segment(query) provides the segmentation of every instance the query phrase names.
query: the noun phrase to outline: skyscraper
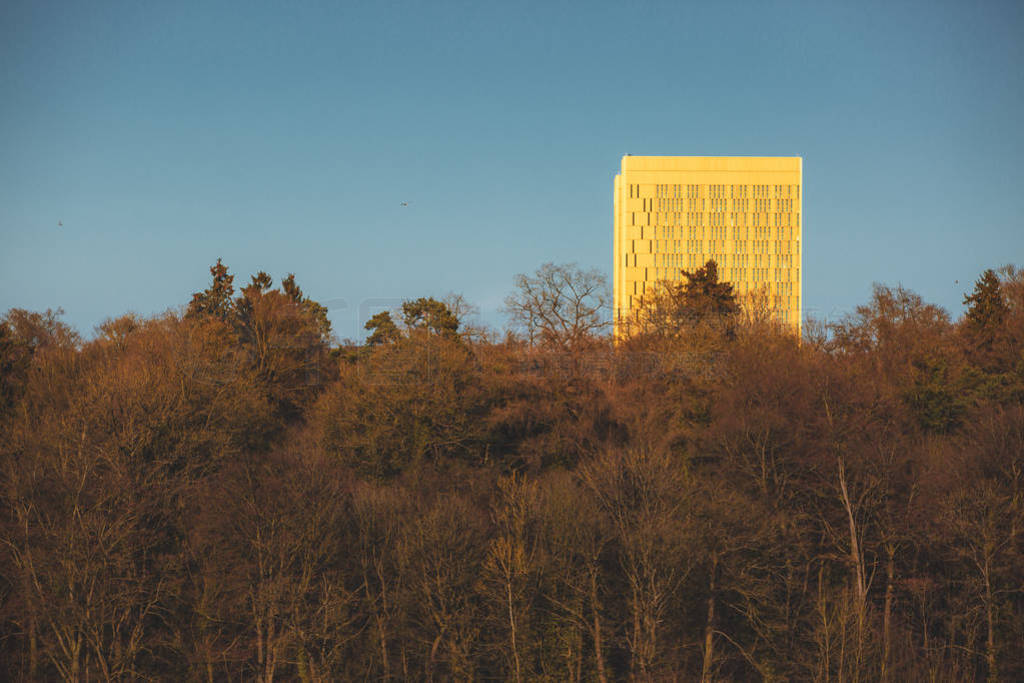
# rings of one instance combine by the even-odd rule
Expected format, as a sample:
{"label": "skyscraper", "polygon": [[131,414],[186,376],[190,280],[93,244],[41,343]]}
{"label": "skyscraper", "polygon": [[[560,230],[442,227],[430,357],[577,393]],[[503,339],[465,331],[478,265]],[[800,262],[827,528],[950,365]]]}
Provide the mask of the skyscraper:
{"label": "skyscraper", "polygon": [[614,183],[614,313],[617,331],[635,313],[642,297],[660,282],[684,280],[681,270],[693,271],[714,259],[720,279],[732,283],[742,305],[760,301],[776,318],[799,329],[801,321],[801,213],[802,157],[659,157],[626,155]]}

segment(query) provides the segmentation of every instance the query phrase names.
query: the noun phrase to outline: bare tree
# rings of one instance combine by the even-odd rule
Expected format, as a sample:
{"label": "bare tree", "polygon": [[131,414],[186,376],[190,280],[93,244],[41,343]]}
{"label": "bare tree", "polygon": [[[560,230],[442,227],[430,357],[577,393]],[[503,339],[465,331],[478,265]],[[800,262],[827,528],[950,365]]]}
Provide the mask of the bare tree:
{"label": "bare tree", "polygon": [[631,623],[625,630],[632,678],[642,680],[657,679],[665,657],[659,649],[659,637],[664,638],[665,625],[675,593],[693,566],[692,554],[687,551],[690,521],[688,517],[688,492],[682,469],[665,450],[635,448],[607,452],[581,467],[578,475],[582,484],[594,497],[600,510],[610,519],[620,550],[620,569],[627,588]]}
{"label": "bare tree", "polygon": [[[607,559],[613,545],[614,529],[592,494],[577,477],[567,474],[548,477],[541,505],[544,551],[547,556],[546,577],[546,598],[551,605],[555,623],[567,650],[565,678],[577,681],[586,679],[606,683],[610,675],[606,661],[608,654],[607,640],[613,628],[605,601],[615,599],[609,595]],[[584,633],[589,636],[591,666],[585,663]]]}
{"label": "bare tree", "polygon": [[502,645],[509,663],[507,676],[517,682],[530,677],[529,671],[524,675],[523,670],[530,660],[529,654],[531,649],[529,623],[530,609],[536,590],[538,567],[535,534],[531,532],[533,512],[537,505],[536,486],[514,474],[498,481],[499,496],[493,507],[492,515],[496,533],[491,538],[482,566],[482,592],[491,603],[501,608],[494,612],[496,630],[505,634],[505,641]]}
{"label": "bare tree", "polygon": [[531,345],[538,344],[566,349],[579,348],[607,328],[610,294],[606,277],[598,269],[582,270],[575,264],[559,264],[545,263],[532,275],[518,274],[515,279],[516,292],[505,298],[506,310],[515,326],[525,330]]}

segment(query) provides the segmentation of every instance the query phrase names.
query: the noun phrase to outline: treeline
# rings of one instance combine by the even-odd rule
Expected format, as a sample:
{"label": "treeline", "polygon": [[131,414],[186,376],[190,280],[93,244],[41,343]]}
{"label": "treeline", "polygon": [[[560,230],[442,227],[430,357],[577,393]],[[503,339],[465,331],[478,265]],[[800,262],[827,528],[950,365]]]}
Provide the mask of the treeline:
{"label": "treeline", "polygon": [[608,290],[600,274],[552,264],[518,278],[507,303],[513,327],[501,336],[467,326],[463,301],[421,298],[370,319],[366,344],[333,344],[326,312],[288,277],[278,287],[262,272],[240,290],[219,261],[208,289],[195,295],[183,314],[110,319],[86,342],[53,312],[8,311],[0,328],[0,677],[12,680],[718,680],[1024,680],[1024,271],[1009,267],[981,276],[959,321],[905,289],[876,286],[871,301],[837,324],[805,326],[802,341],[750,302],[742,312],[711,264],[653,293],[617,344],[604,326]]}

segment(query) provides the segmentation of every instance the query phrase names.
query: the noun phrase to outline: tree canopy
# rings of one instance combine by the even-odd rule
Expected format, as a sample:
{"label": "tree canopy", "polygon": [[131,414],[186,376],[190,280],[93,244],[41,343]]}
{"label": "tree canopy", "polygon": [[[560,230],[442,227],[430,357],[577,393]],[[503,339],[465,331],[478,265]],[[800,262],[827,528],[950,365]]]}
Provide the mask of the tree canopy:
{"label": "tree canopy", "polygon": [[666,288],[656,327],[613,344],[606,334],[595,282],[571,266],[551,266],[510,295],[527,315],[505,336],[464,326],[467,305],[458,298],[416,297],[367,321],[368,343],[335,345],[323,307],[301,291],[291,274],[279,282],[259,271],[239,289],[218,260],[209,287],[195,294],[185,314],[111,317],[84,339],[57,312],[8,311],[0,325],[0,680],[814,680],[945,681],[1024,680],[1024,343],[1024,272],[1011,267],[983,275],[959,320],[903,286],[876,285],[868,302],[804,341],[773,321],[736,314],[734,294],[711,263]]}

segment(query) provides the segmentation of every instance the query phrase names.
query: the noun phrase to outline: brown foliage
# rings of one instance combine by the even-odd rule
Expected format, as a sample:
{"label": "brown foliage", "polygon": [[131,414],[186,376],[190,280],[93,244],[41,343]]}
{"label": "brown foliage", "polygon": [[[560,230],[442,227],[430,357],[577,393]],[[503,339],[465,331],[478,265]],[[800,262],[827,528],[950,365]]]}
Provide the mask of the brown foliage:
{"label": "brown foliage", "polygon": [[908,290],[880,287],[856,314],[802,339],[762,316],[682,316],[661,334],[635,335],[611,344],[584,324],[534,344],[467,333],[431,298],[413,302],[408,323],[380,343],[329,352],[325,311],[287,278],[279,291],[260,273],[236,298],[230,274],[218,263],[211,288],[197,294],[185,318],[123,316],[103,324],[84,342],[53,313],[9,312],[0,328],[0,674],[18,680],[600,680],[1017,680],[1024,677],[1024,461],[1023,278],[1013,267],[995,273],[1004,313],[983,318],[986,342]]}

